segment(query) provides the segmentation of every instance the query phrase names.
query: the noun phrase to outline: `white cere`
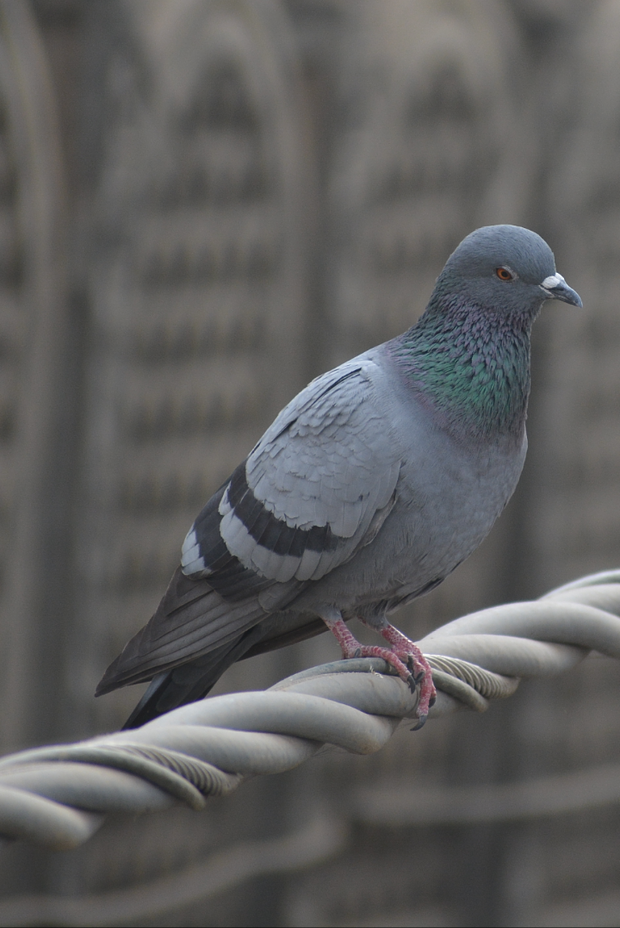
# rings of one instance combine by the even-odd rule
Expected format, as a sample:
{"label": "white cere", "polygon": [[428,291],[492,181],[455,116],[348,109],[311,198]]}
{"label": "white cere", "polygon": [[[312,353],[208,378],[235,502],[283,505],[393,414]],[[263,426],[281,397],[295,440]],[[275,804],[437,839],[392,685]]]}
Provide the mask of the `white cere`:
{"label": "white cere", "polygon": [[556,273],[557,274],[551,275],[544,279],[541,286],[546,289],[552,289],[556,287],[561,283],[565,281],[564,277],[560,274]]}

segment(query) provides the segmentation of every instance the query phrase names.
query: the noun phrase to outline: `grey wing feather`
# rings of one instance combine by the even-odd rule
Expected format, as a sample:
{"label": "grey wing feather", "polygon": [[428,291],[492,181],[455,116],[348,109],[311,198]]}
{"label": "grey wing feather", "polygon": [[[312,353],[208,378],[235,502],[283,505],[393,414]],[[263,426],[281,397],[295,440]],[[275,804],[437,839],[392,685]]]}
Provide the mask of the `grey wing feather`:
{"label": "grey wing feather", "polygon": [[248,456],[244,473],[231,481],[217,508],[222,518],[219,531],[229,551],[247,568],[277,582],[317,580],[349,559],[365,541],[365,536],[377,514],[390,511],[400,469],[400,452],[390,432],[382,405],[377,400],[376,363],[358,359],[314,381],[282,413]]}
{"label": "grey wing feather", "polygon": [[363,356],[315,380],[286,407],[247,458],[205,506],[185,539],[181,564],[152,620],[133,638],[105,674],[97,692],[105,692],[120,685],[136,682],[232,643],[268,616],[289,606],[309,581],[316,581],[354,556],[357,550],[374,539],[394,503],[402,456],[377,393],[386,388],[376,362]]}

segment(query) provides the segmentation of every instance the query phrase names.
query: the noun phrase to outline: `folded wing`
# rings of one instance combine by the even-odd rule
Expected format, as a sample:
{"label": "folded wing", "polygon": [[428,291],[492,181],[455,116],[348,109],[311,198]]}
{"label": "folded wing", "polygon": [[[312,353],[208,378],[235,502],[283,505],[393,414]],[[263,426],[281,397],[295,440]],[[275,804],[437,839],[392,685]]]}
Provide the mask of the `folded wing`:
{"label": "folded wing", "polygon": [[[360,547],[372,541],[393,506],[401,461],[376,386],[377,367],[371,359],[357,359],[315,380],[285,408],[248,456],[200,512],[183,545],[182,561],[155,615],[108,669],[98,689],[99,694],[125,684],[146,679],[217,649],[236,650],[237,641],[269,614],[286,609],[308,584],[316,581],[352,558]],[[256,646],[256,633],[247,646]]]}

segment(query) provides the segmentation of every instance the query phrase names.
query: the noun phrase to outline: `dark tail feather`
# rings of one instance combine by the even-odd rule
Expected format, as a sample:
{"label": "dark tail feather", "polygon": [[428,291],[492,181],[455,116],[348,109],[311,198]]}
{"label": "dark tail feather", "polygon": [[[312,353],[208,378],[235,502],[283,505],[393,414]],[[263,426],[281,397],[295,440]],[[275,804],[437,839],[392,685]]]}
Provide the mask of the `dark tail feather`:
{"label": "dark tail feather", "polygon": [[242,657],[260,640],[262,633],[260,626],[254,626],[242,635],[241,638],[171,670],[157,674],[124,725],[123,730],[137,728],[165,713],[185,704],[200,700],[206,696],[226,669]]}

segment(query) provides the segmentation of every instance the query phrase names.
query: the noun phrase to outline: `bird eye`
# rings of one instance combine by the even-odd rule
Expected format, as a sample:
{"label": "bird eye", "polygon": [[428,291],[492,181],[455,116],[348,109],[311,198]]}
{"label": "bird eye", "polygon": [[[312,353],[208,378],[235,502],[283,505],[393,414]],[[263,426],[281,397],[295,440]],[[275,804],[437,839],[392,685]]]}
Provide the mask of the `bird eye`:
{"label": "bird eye", "polygon": [[505,281],[509,281],[514,280],[516,276],[511,270],[506,267],[498,267],[495,271],[496,275],[500,280]]}

